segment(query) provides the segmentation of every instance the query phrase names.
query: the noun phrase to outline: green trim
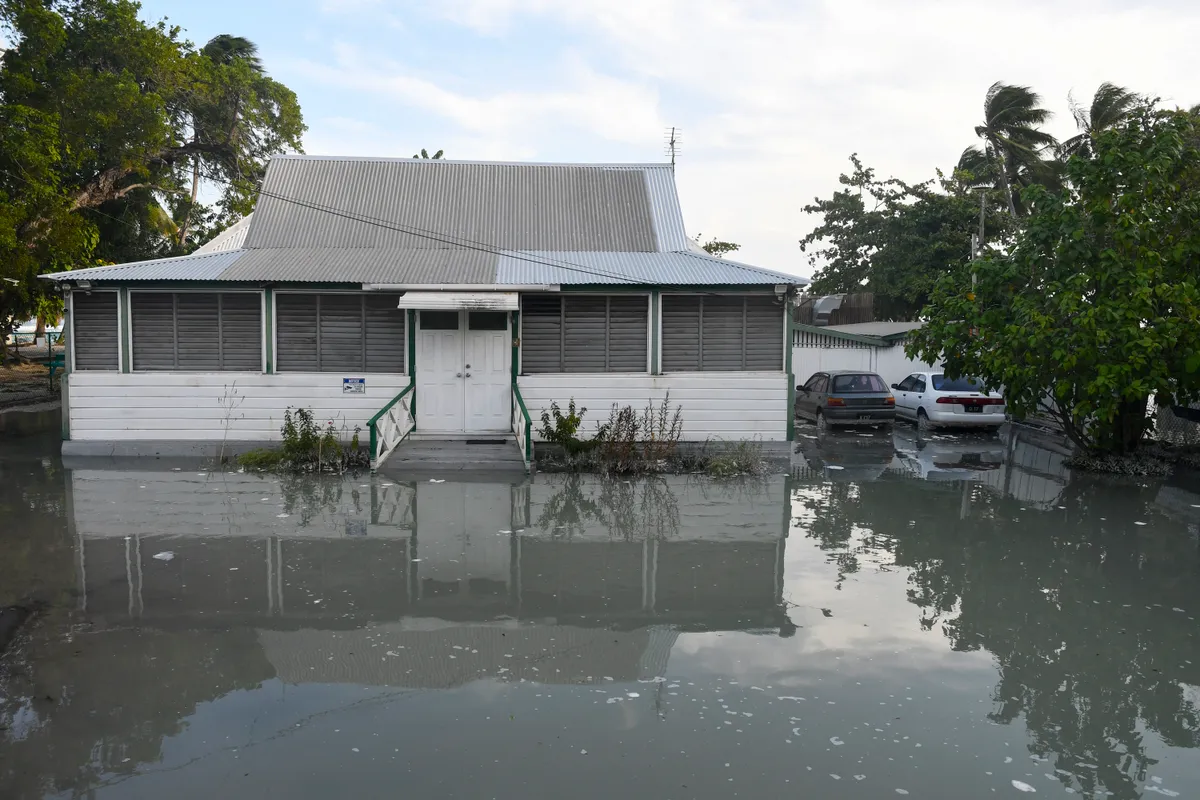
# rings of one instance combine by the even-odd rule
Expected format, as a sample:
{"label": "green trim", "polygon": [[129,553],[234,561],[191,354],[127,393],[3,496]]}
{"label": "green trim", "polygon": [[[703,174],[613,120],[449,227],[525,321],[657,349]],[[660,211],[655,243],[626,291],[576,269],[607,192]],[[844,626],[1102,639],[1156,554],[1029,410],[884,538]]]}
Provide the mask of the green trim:
{"label": "green trim", "polygon": [[411,380],[409,384],[368,421],[367,425],[369,432],[369,451],[373,469],[377,454],[377,434],[376,425],[379,419],[408,393],[415,390],[415,382]]}
{"label": "green trim", "polygon": [[118,308],[119,330],[122,344],[121,365],[121,373],[126,374],[131,373],[131,359],[132,351],[130,293],[128,288],[121,288],[118,293]]}
{"label": "green trim", "polygon": [[793,323],[793,330],[812,333],[826,336],[837,339],[854,342],[876,347],[889,347],[893,343],[882,337],[871,336],[847,333],[827,328],[797,323]]}
{"label": "green trim", "polygon": [[[511,323],[511,346],[510,369],[511,377],[510,386],[516,388],[518,384],[520,352],[520,311],[511,311],[510,315]],[[510,419],[515,408],[515,398],[510,398]]]}
{"label": "green trim", "polygon": [[73,355],[73,327],[72,323],[73,311],[73,301],[65,307],[64,316],[63,332],[60,338],[64,346],[64,354],[60,381],[61,437],[64,442],[70,439],[70,410],[69,379]]}
{"label": "green trim", "polygon": [[[407,357],[405,365],[410,379],[410,385],[415,387],[417,370],[416,353],[416,326],[417,322],[416,311],[409,308],[406,312],[408,321],[407,330]],[[411,405],[411,411],[414,423],[414,430],[417,430],[417,402],[418,398],[414,390],[414,396]]]}
{"label": "green trim", "polygon": [[[787,392],[786,427],[787,442],[795,441],[795,376],[793,372],[794,326],[793,298],[789,296],[786,301],[784,310],[786,335],[785,344],[785,370],[788,380]],[[785,535],[787,530],[785,521]]]}
{"label": "green trim", "polygon": [[513,394],[521,410],[525,423],[525,447],[524,458],[527,468],[532,462],[532,442],[531,438],[532,430],[532,421],[525,403],[518,387],[515,382],[513,386]]}
{"label": "green trim", "polygon": [[651,291],[650,303],[651,307],[650,321],[651,327],[651,347],[650,370],[652,375],[661,375],[660,362],[661,358],[660,347],[660,329],[661,295],[659,290],[655,289]]}
{"label": "green trim", "polygon": [[275,336],[273,310],[274,298],[272,289],[268,288],[264,290],[264,322],[265,352],[266,356],[265,365],[266,374],[274,374],[274,342]]}
{"label": "green trim", "polygon": [[[645,293],[652,291],[676,294],[702,294],[716,292],[747,293],[760,293],[775,294],[775,286],[785,284],[734,284],[700,285],[646,284],[575,284],[573,285],[560,285],[560,293],[596,293],[613,294],[627,292]],[[538,294],[535,292],[522,292],[522,294]]]}

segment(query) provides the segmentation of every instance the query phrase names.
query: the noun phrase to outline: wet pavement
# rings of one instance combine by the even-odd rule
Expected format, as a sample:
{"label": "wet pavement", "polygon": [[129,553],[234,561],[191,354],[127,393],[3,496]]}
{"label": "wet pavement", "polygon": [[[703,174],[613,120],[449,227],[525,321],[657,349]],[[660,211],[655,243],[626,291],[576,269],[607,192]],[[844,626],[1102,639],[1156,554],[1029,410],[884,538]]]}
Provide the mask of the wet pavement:
{"label": "wet pavement", "polygon": [[1070,474],[1060,448],[1033,435],[830,434],[803,429],[791,470],[754,480],[722,482],[691,476],[627,482],[575,476],[493,481],[281,478],[210,472],[190,463],[61,463],[47,438],[0,443],[0,605],[36,601],[41,609],[0,659],[0,798],[324,797],[571,798],[954,798],[999,796],[1200,797],[1200,554],[1200,479],[1109,479]]}

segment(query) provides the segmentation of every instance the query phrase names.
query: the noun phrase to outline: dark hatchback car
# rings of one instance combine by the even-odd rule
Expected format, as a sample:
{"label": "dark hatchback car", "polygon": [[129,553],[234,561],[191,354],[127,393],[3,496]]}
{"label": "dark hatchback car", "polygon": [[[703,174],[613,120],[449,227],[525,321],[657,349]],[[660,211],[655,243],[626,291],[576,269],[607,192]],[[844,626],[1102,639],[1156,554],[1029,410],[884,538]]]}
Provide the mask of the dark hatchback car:
{"label": "dark hatchback car", "polygon": [[812,420],[820,428],[839,426],[890,426],[895,418],[895,398],[885,382],[878,374],[858,371],[828,371],[814,374],[803,386],[798,386],[795,403],[796,416]]}

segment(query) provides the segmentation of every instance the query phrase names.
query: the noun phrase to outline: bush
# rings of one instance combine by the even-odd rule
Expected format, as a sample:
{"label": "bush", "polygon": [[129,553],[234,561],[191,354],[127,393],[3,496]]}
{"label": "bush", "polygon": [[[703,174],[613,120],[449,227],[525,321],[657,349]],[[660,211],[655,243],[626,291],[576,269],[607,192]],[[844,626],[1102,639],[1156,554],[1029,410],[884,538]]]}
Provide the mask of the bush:
{"label": "bush", "polygon": [[340,473],[350,469],[369,467],[371,456],[360,449],[359,429],[355,428],[349,447],[344,449],[332,419],[323,427],[317,425],[311,409],[299,408],[294,411],[289,407],[284,414],[284,422],[281,428],[282,441],[279,450],[254,450],[240,456],[237,461],[240,467],[255,470],[276,470],[286,472],[323,472]]}
{"label": "bush", "polygon": [[569,456],[584,452],[594,446],[594,442],[580,439],[576,436],[582,424],[583,417],[588,409],[581,407],[577,409],[573,398],[568,402],[567,415],[563,414],[557,403],[552,401],[549,410],[543,410],[541,414],[541,426],[538,433],[545,442],[560,446]]}

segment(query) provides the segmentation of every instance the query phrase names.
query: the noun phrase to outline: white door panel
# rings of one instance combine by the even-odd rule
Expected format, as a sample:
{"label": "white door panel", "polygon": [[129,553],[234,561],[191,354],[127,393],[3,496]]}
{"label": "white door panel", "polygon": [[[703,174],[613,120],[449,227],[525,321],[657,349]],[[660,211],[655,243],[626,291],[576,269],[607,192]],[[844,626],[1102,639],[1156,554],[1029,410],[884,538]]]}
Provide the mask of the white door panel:
{"label": "white door panel", "polygon": [[510,427],[511,397],[511,344],[508,330],[469,330],[466,335],[466,431],[470,433],[497,432],[507,431]]}
{"label": "white door panel", "polygon": [[418,335],[417,388],[417,427],[421,432],[463,432],[465,420],[465,384],[463,376],[463,335],[461,330],[421,330]]}

